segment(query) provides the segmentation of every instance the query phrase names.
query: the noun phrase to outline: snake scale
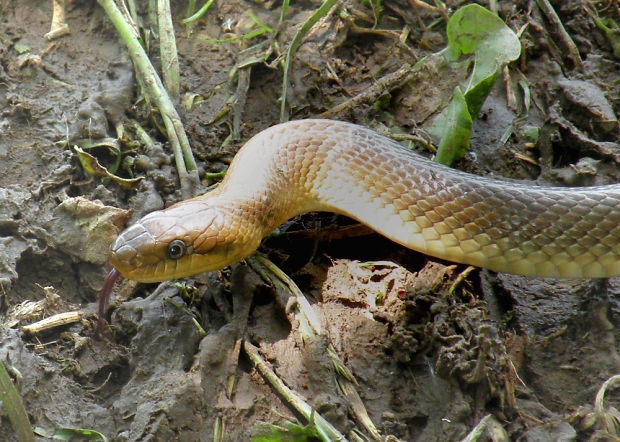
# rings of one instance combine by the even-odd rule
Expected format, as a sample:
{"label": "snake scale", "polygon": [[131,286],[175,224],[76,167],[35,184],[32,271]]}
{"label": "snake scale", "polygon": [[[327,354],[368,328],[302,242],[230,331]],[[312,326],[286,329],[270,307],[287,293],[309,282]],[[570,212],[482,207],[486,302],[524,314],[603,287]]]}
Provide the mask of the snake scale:
{"label": "snake scale", "polygon": [[221,268],[242,259],[255,251],[262,239],[284,221],[296,215],[311,211],[331,211],[351,217],[405,247],[445,260],[518,275],[559,278],[604,278],[620,275],[620,185],[578,188],[541,187],[480,177],[442,166],[407,150],[397,143],[370,130],[350,123],[326,120],[300,120],[274,126],[253,137],[236,155],[223,181],[215,191],[147,215],[120,235],[111,249],[110,262],[124,277],[143,282],[153,282],[184,277]]}

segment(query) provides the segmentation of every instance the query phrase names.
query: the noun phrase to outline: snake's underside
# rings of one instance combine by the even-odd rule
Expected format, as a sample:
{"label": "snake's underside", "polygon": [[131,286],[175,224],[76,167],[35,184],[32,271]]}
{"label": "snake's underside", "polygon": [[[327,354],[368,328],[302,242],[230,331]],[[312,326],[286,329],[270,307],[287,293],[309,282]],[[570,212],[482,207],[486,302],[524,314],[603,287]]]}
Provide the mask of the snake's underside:
{"label": "snake's underside", "polygon": [[145,282],[152,282],[183,277],[220,268],[240,260],[255,251],[263,237],[287,219],[308,211],[331,211],[352,217],[403,246],[441,259],[519,275],[560,278],[602,278],[620,275],[620,185],[579,188],[540,187],[479,177],[442,166],[407,150],[395,142],[368,129],[348,123],[324,120],[303,120],[277,125],[256,135],[236,155],[223,182],[215,191],[148,215],[119,236],[110,255],[111,263],[127,278]]}

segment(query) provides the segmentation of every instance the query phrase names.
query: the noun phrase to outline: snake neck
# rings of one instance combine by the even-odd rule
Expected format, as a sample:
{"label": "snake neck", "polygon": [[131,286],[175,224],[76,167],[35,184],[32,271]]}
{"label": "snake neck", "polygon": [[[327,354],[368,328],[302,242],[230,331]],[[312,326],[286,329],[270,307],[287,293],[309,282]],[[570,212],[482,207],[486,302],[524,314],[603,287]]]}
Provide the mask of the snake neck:
{"label": "snake neck", "polygon": [[198,198],[205,202],[218,213],[224,226],[233,226],[234,230],[241,232],[236,242],[250,254],[258,247],[262,239],[273,231],[285,221],[298,214],[307,212],[318,206],[314,204],[308,192],[299,192],[299,188],[291,182],[283,183],[279,186],[265,186],[255,180],[244,187],[237,186],[229,187],[225,181],[215,190]]}
{"label": "snake neck", "polygon": [[[327,156],[337,154],[337,143],[332,141],[333,136],[328,129],[334,124],[327,121],[316,121],[316,132],[295,130],[295,124],[290,123],[289,130],[281,131],[272,130],[264,132],[262,136],[252,139],[236,155],[225,178],[216,190],[201,197],[217,208],[227,220],[241,225],[256,232],[256,236],[266,236],[284,222],[294,216],[312,211],[322,211],[331,210],[331,206],[326,206],[320,194],[316,192],[317,183],[326,165]],[[325,132],[324,138],[316,135]]]}

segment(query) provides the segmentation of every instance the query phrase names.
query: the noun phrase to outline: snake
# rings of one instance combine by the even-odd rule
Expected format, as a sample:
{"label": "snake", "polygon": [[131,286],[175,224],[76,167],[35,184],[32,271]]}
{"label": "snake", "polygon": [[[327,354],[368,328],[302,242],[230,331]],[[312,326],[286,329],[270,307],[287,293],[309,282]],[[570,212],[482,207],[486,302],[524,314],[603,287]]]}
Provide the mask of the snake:
{"label": "snake", "polygon": [[240,261],[254,252],[264,238],[286,220],[303,213],[324,211],[347,215],[402,246],[442,260],[484,268],[492,271],[532,277],[555,278],[606,278],[620,275],[620,184],[577,188],[536,186],[530,183],[477,176],[441,165],[368,128],[341,121],[307,119],[275,125],[255,135],[236,154],[219,186],[206,194],[180,202],[166,209],[150,213],[120,234],[112,246],[109,256],[110,263],[123,277],[140,282],[159,282],[216,270]]}

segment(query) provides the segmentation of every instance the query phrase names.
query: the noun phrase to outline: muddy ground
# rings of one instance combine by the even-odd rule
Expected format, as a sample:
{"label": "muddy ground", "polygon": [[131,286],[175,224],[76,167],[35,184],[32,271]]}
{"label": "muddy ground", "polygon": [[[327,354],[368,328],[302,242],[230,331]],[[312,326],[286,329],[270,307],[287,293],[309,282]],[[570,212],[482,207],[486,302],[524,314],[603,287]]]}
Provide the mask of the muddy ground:
{"label": "muddy ground", "polygon": [[[595,395],[604,382],[620,371],[620,356],[617,351],[620,281],[558,281],[522,278],[438,262],[400,247],[374,234],[344,238],[336,229],[352,222],[332,215],[306,215],[285,226],[260,249],[293,278],[311,302],[324,331],[319,337],[303,341],[283,295],[243,266],[160,286],[119,284],[111,308],[108,340],[96,339],[96,299],[107,272],[106,252],[120,228],[148,212],[180,200],[178,182],[160,120],[136,85],[127,51],[100,5],[90,1],[68,1],[66,21],[71,34],[49,42],[52,2],[1,0],[0,5],[0,276],[2,320],[0,356],[13,375],[33,426],[49,431],[64,427],[96,430],[112,441],[209,441],[219,432],[223,441],[249,440],[263,422],[279,423],[285,418],[307,424],[263,378],[242,348],[241,338],[260,347],[261,355],[284,381],[351,441],[355,431],[372,440],[346,400],[325,349],[331,343],[356,380],[359,397],[382,439],[410,441],[460,441],[487,415],[489,426],[479,440],[564,441],[616,440],[602,431],[613,428],[614,410],[592,415]],[[585,11],[586,7],[619,21],[616,2],[552,1],[579,57],[572,57],[557,28],[532,1],[499,1],[499,14],[515,32],[522,30],[523,55],[499,81],[475,122],[471,153],[455,166],[473,173],[531,181],[541,185],[576,186],[620,182],[618,132],[620,65],[607,38]],[[244,34],[252,27],[246,10],[274,29],[280,16],[281,1],[216,1],[206,16],[188,29],[181,25],[186,2],[173,4],[181,71],[181,101],[177,106],[199,165],[205,188],[215,182],[203,173],[223,171],[245,139],[278,122],[282,72],[274,54],[244,72],[250,79],[247,96],[221,115],[238,84],[229,72],[243,59],[240,51],[265,39],[217,44],[208,41]],[[315,117],[351,99],[401,68],[445,47],[445,22],[429,27],[441,15],[412,1],[385,1],[376,29],[371,9],[359,2],[343,1],[339,7],[350,16],[332,13],[305,39],[293,64],[288,99],[292,119]],[[374,100],[347,109],[336,117],[389,132],[419,133],[447,100],[442,80],[430,72],[386,90]],[[130,189],[85,174],[70,146],[107,137],[120,143],[124,160],[119,176],[145,178]],[[276,38],[281,51],[320,1],[293,2]],[[22,327],[66,311],[80,313],[66,324],[34,333]],[[5,409],[1,408],[0,441],[17,440]],[[131,121],[137,121],[154,139],[152,147],[138,141]],[[116,157],[105,147],[91,150],[103,165],[110,166]],[[527,82],[533,99],[528,113],[519,80]],[[153,63],[159,67],[158,43],[149,39]],[[138,3],[145,28],[150,28],[146,2]],[[604,407],[617,405],[618,394],[609,392]],[[119,142],[115,126],[120,122],[128,129]],[[539,138],[533,141],[524,129],[539,128]],[[447,1],[450,12],[469,2]],[[240,133],[230,139],[236,116]],[[501,139],[511,125],[515,128],[505,142]]]}

